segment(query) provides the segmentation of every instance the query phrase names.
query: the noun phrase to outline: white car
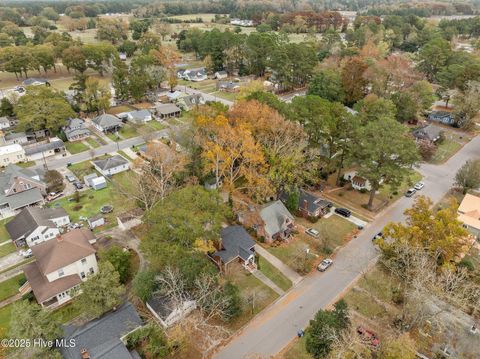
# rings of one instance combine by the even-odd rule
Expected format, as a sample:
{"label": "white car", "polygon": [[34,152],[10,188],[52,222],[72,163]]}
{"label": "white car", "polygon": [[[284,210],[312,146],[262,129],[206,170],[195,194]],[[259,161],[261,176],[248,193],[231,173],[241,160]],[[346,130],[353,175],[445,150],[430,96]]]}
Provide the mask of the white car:
{"label": "white car", "polygon": [[323,272],[327,270],[333,263],[333,260],[329,258],[325,258],[317,267],[317,270],[321,272]]}
{"label": "white car", "polygon": [[416,189],[418,191],[422,189],[423,189],[423,188],[425,184],[423,182],[419,182],[415,184],[414,189]]}
{"label": "white car", "polygon": [[21,250],[20,252],[20,256],[21,255],[25,258],[30,258],[33,254],[32,249],[28,248],[30,249],[25,250]]}
{"label": "white car", "polygon": [[318,238],[320,235],[319,231],[313,228],[309,228],[305,230],[305,233],[315,238]]}

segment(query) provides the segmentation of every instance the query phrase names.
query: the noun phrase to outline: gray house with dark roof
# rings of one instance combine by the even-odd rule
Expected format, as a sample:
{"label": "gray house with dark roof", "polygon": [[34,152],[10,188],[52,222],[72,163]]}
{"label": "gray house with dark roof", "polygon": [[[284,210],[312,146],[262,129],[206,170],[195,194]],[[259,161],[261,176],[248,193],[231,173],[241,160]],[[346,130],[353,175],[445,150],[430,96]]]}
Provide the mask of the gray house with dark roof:
{"label": "gray house with dark roof", "polygon": [[104,159],[97,160],[92,162],[96,170],[100,172],[103,176],[110,176],[122,172],[129,170],[129,161],[123,157],[119,155],[115,155]]}
{"label": "gray house with dark roof", "polygon": [[174,104],[158,104],[155,108],[156,113],[158,118],[163,119],[165,119],[175,117],[179,117],[181,114],[181,109]]}
{"label": "gray house with dark roof", "polygon": [[169,297],[165,295],[158,294],[155,294],[145,303],[147,307],[161,325],[166,328],[174,324],[183,318],[196,308],[196,302],[193,300],[184,300],[182,304],[178,305]]}
{"label": "gray house with dark roof", "polygon": [[420,128],[415,129],[412,133],[413,137],[414,136],[417,141],[428,141],[432,143],[434,143],[439,140],[443,131],[443,129],[437,126],[435,126],[431,124],[428,125]]}
{"label": "gray house with dark roof", "polygon": [[278,200],[266,204],[259,210],[260,222],[256,224],[257,236],[264,237],[266,242],[271,242],[275,240],[285,240],[289,238],[294,229],[294,217],[288,210],[280,200]]}
{"label": "gray house with dark roof", "polygon": [[235,261],[240,262],[245,269],[252,270],[256,269],[255,258],[255,242],[245,229],[244,227],[237,225],[231,226],[222,229],[220,234],[221,238],[220,248],[210,256],[220,269],[221,270],[226,272],[229,264]]}
{"label": "gray house with dark roof", "polygon": [[103,114],[99,116],[98,116],[91,120],[93,124],[99,131],[104,132],[115,132],[119,130],[123,125],[122,121],[120,119],[113,115],[107,114]]}
{"label": "gray house with dark roof", "polygon": [[142,327],[144,323],[131,303],[127,302],[115,310],[110,311],[99,318],[80,326],[68,325],[64,327],[64,338],[67,343],[71,340],[75,341],[75,346],[64,346],[60,348],[62,356],[66,359],[81,359],[85,358],[98,359],[134,359],[139,357],[135,351],[131,351],[126,347],[125,339],[127,335]]}
{"label": "gray house with dark roof", "polygon": [[68,119],[67,125],[62,129],[68,141],[72,142],[82,140],[90,136],[90,132],[85,126],[85,121],[78,118]]}
{"label": "gray house with dark roof", "polygon": [[127,119],[131,122],[135,123],[136,124],[144,124],[147,122],[152,120],[152,116],[150,111],[146,109],[140,109],[142,110],[138,110],[132,111],[127,113]]}
{"label": "gray house with dark roof", "polygon": [[[302,189],[299,189],[298,204],[297,210],[304,216],[307,217],[317,217],[322,216],[330,212],[330,208],[332,207],[332,203]],[[288,192],[282,192],[279,198],[283,203],[287,203],[289,196]]]}
{"label": "gray house with dark roof", "polygon": [[186,111],[188,111],[196,107],[196,106],[205,104],[206,102],[201,94],[194,94],[190,95],[181,97],[177,100],[177,105],[181,108]]}

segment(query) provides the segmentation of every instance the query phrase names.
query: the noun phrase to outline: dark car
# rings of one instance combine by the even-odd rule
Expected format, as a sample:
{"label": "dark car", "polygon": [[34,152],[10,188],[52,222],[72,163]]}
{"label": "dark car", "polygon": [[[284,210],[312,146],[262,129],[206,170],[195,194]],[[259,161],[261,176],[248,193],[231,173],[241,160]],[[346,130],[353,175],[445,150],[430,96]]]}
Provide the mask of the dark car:
{"label": "dark car", "polygon": [[75,181],[74,183],[73,181],[73,186],[77,189],[82,189],[84,186],[79,181]]}
{"label": "dark car", "polygon": [[351,211],[345,208],[335,208],[335,213],[340,214],[342,216],[346,217],[350,217],[351,215]]}

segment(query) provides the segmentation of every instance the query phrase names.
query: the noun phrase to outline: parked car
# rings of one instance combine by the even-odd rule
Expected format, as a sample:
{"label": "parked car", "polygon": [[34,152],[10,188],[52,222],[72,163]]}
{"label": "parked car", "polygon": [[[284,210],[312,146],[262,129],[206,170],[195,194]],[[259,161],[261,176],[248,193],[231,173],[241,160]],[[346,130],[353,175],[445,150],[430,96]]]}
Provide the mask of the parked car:
{"label": "parked car", "polygon": [[68,182],[72,183],[76,181],[77,180],[74,176],[70,175],[66,175],[65,178],[66,178]]}
{"label": "parked car", "polygon": [[84,187],[82,183],[78,181],[74,181],[76,182],[73,182],[73,186],[77,189],[82,189]]}
{"label": "parked car", "polygon": [[325,259],[317,266],[317,270],[321,272],[323,272],[327,270],[333,263],[333,260],[329,258]]}
{"label": "parked car", "polygon": [[319,231],[313,228],[309,228],[305,230],[305,233],[315,238],[318,238],[320,235]]}
{"label": "parked car", "polygon": [[405,194],[406,197],[411,197],[416,193],[416,189],[414,188],[410,188]]}
{"label": "parked car", "polygon": [[419,182],[415,184],[414,189],[418,191],[422,189],[423,189],[423,188],[425,184],[423,182]]}
{"label": "parked car", "polygon": [[21,250],[19,254],[25,258],[30,258],[33,254],[32,250],[30,248],[26,250]]}
{"label": "parked car", "polygon": [[351,215],[351,211],[345,208],[335,208],[335,213],[339,214],[345,217],[350,217]]}
{"label": "parked car", "polygon": [[380,345],[380,341],[374,332],[362,326],[358,326],[357,328],[357,332],[360,336],[362,340],[366,343],[375,347],[377,347]]}
{"label": "parked car", "polygon": [[48,194],[46,198],[47,201],[52,201],[58,198],[63,195],[63,192],[52,192]]}

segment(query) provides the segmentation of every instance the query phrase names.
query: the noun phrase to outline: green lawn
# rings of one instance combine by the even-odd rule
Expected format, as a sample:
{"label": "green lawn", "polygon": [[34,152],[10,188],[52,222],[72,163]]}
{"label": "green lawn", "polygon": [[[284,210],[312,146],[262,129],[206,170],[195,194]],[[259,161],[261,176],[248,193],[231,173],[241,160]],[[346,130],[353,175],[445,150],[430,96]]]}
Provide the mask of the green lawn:
{"label": "green lawn", "polygon": [[254,276],[241,267],[237,262],[234,267],[233,265],[229,268],[229,272],[226,276],[226,279],[230,281],[239,288],[242,299],[242,314],[234,321],[230,323],[231,329],[238,329],[248,322],[248,321],[276,299],[278,298],[278,294],[264,284]]}
{"label": "green lawn", "polygon": [[386,200],[394,201],[400,197],[404,196],[405,192],[410,188],[416,183],[422,180],[422,175],[418,172],[414,170],[411,170],[407,177],[403,180],[398,189],[394,190],[387,184],[381,187],[379,191],[379,197]]}
{"label": "green lawn", "polygon": [[96,148],[100,146],[100,144],[94,139],[96,138],[90,137],[86,138],[85,140],[88,144],[94,148]]}
{"label": "green lawn", "polygon": [[435,154],[430,162],[435,164],[439,164],[444,162],[446,161],[458,151],[459,151],[462,146],[461,144],[455,141],[454,141],[447,138],[441,144],[437,146],[437,149]]}
{"label": "green lawn", "polygon": [[81,142],[67,142],[66,141],[65,146],[68,152],[72,153],[70,154],[75,154],[86,151],[89,149],[86,145]]}
{"label": "green lawn", "polygon": [[63,324],[68,322],[77,317],[82,313],[80,309],[71,302],[71,303],[65,305],[60,308],[53,311],[51,315],[52,319],[56,320]]}
{"label": "green lawn", "polygon": [[124,158],[128,160],[132,160],[132,158],[126,154],[123,150],[119,150],[118,152],[117,150],[117,153],[124,157]]}
{"label": "green lawn", "polygon": [[217,91],[210,94],[230,101],[235,101],[238,95],[238,93],[231,93],[223,91]]}
{"label": "green lawn", "polygon": [[[5,244],[0,246],[0,257],[3,257],[7,255],[16,251],[16,249],[15,245],[11,242],[7,244]],[[5,237],[0,237],[3,238]]]}
{"label": "green lawn", "polygon": [[86,175],[96,172],[90,160],[74,164],[73,164],[67,168],[73,172],[76,177],[81,181],[83,181],[83,177]]}
{"label": "green lawn", "polygon": [[8,332],[10,328],[11,310],[12,312],[13,304],[10,304],[2,308],[0,308],[0,338],[4,338]]}
{"label": "green lawn", "polygon": [[306,342],[305,335],[304,337],[296,339],[294,339],[294,341],[282,357],[282,359],[311,359],[314,357],[308,353],[306,349]]}
{"label": "green lawn", "polygon": [[145,125],[151,128],[156,131],[158,131],[166,128],[166,126],[159,122],[155,120],[151,120],[153,121],[150,121]]}
{"label": "green lawn", "polygon": [[[134,137],[139,135],[136,127],[132,125],[128,124],[124,124],[124,125],[118,132],[122,137],[126,139],[129,138]],[[106,135],[112,140],[117,142],[117,134],[115,133],[110,133]]]}
{"label": "green lawn", "polygon": [[[316,259],[316,255],[320,255],[319,251],[315,248],[319,246],[312,246],[313,242],[305,237],[298,238],[300,239],[296,239],[287,244],[282,244],[275,247],[267,247],[268,251],[300,274],[305,274],[309,272],[314,264]],[[306,255],[305,248],[310,248],[310,253]]]}
{"label": "green lawn", "polygon": [[2,301],[18,293],[18,289],[20,288],[19,282],[21,279],[25,279],[25,277],[23,273],[22,273],[18,275],[0,283],[0,301]]}
{"label": "green lawn", "polygon": [[7,231],[6,229],[6,225],[9,221],[13,219],[13,216],[12,218],[8,218],[0,220],[0,242],[2,242],[10,238],[10,236]]}
{"label": "green lawn", "polygon": [[258,269],[267,277],[271,280],[279,287],[286,292],[292,286],[292,282],[286,277],[282,273],[266,260],[260,256],[258,259]]}
{"label": "green lawn", "polygon": [[26,162],[20,162],[16,164],[18,166],[24,168],[30,167],[35,165],[35,162],[33,161],[28,161]]}

